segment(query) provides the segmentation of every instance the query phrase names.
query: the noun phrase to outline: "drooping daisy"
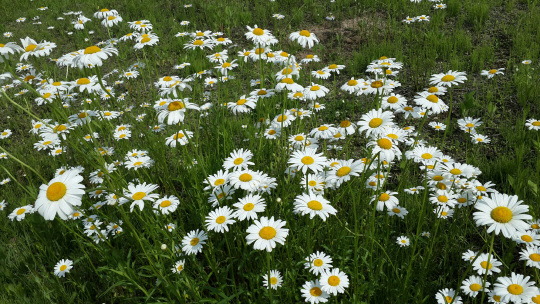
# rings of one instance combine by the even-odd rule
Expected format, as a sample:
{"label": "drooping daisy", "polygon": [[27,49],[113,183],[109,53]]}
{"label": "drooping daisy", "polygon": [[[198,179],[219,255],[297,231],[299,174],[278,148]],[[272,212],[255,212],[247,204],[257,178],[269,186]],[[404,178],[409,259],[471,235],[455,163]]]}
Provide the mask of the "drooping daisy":
{"label": "drooping daisy", "polygon": [[477,226],[484,225],[489,226],[487,232],[490,233],[494,231],[497,236],[501,231],[506,238],[511,238],[514,233],[519,230],[528,230],[528,225],[524,220],[531,220],[533,216],[526,214],[530,207],[521,203],[524,201],[518,201],[518,196],[510,196],[506,194],[492,193],[490,197],[483,197],[483,201],[475,203],[475,208],[480,211],[474,213],[473,217],[476,222]]}
{"label": "drooping daisy", "polygon": [[73,261],[72,261],[68,259],[62,259],[55,265],[54,270],[54,274],[59,277],[64,277],[66,273],[70,273],[69,272],[73,267]]}
{"label": "drooping daisy", "polygon": [[349,280],[347,275],[343,272],[338,269],[340,268],[333,268],[335,269],[328,270],[321,273],[320,284],[321,282],[321,290],[326,292],[335,296],[339,293],[345,293],[345,288],[349,288]]}
{"label": "drooping daisy", "polygon": [[308,261],[304,265],[307,270],[309,267],[309,271],[316,275],[322,274],[324,272],[331,269],[333,267],[332,265],[333,261],[331,257],[323,252],[316,251],[318,252],[312,254],[304,260]]}
{"label": "drooping daisy", "polygon": [[233,210],[228,207],[229,206],[225,206],[210,212],[210,214],[206,217],[207,229],[222,233],[225,231],[229,231],[228,225],[232,224],[236,222],[233,218]]}
{"label": "drooping daisy", "polygon": [[274,220],[274,216],[269,219],[266,217],[261,217],[260,220],[254,220],[254,224],[248,227],[247,231],[248,235],[246,237],[248,245],[254,243],[254,249],[261,250],[265,250],[270,253],[276,246],[276,242],[284,245],[289,229],[283,228],[286,224],[286,222],[281,220]]}
{"label": "drooping daisy", "polygon": [[188,254],[188,255],[195,254],[202,252],[202,247],[206,242],[208,238],[207,234],[202,230],[196,230],[190,231],[182,240],[182,246],[183,244],[182,250]]}
{"label": "drooping daisy", "polygon": [[72,214],[74,210],[73,206],[80,206],[82,202],[82,197],[85,193],[84,188],[86,187],[81,184],[84,178],[80,175],[78,170],[70,170],[56,177],[49,181],[47,185],[44,184],[40,186],[40,190],[35,205],[35,210],[39,212],[46,220],[53,220],[56,215],[60,216],[63,220],[67,220],[68,216]]}
{"label": "drooping daisy", "polygon": [[[264,274],[263,277],[263,286],[267,288],[271,288],[277,290],[278,287],[281,287],[281,283],[283,282],[283,278],[278,270],[271,270],[270,273],[270,280],[268,280],[268,273]],[[270,282],[270,287],[269,285]]]}
{"label": "drooping daisy", "polygon": [[257,219],[258,217],[257,213],[264,212],[266,206],[264,198],[257,194],[249,194],[245,197],[239,199],[239,202],[232,205],[238,209],[231,215],[236,218],[240,221],[253,219]]}
{"label": "drooping daisy", "polygon": [[310,32],[306,30],[301,30],[303,31],[294,32],[289,35],[289,39],[293,41],[297,41],[304,49],[307,45],[309,47],[307,48],[312,48],[315,44],[319,43],[319,41],[314,33],[310,33]]}
{"label": "drooping daisy", "polygon": [[135,184],[128,184],[128,190],[124,190],[124,195],[133,201],[130,207],[130,212],[132,212],[135,205],[139,206],[140,211],[142,211],[144,207],[144,201],[148,201],[152,202],[159,197],[159,194],[153,193],[149,193],[155,190],[159,187],[158,185],[150,184],[147,185],[145,181],[143,184],[133,185]]}
{"label": "drooping daisy", "polygon": [[525,277],[524,275],[512,272],[510,277],[498,277],[493,290],[496,294],[501,296],[501,301],[505,302],[522,303],[529,300],[534,296],[536,296],[536,289],[534,280],[530,280],[529,276]]}
{"label": "drooping daisy", "polygon": [[328,299],[330,296],[327,292],[322,290],[321,287],[322,287],[318,279],[314,281],[311,281],[307,282],[303,285],[301,290],[302,294],[302,297],[306,298],[305,301],[310,303],[312,304],[325,303],[329,300]]}

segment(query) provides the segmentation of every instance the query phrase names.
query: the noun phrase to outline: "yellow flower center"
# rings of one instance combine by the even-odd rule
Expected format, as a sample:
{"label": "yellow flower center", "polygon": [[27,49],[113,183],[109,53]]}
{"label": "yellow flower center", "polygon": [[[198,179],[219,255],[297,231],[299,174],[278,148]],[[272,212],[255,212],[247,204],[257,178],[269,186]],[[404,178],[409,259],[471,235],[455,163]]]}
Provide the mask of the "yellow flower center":
{"label": "yellow flower center", "polygon": [[217,179],[214,183],[215,186],[218,186],[224,184],[225,180],[223,179]]}
{"label": "yellow flower center", "polygon": [[306,37],[310,37],[311,33],[306,30],[301,30],[299,34],[302,36]]}
{"label": "yellow flower center", "polygon": [[322,295],[322,290],[318,287],[314,287],[310,289],[310,294],[315,297],[318,297]]}
{"label": "yellow flower center", "polygon": [[320,70],[316,72],[320,75],[326,74],[325,73],[325,72],[321,70]]}
{"label": "yellow flower center", "polygon": [[540,121],[536,121],[532,122],[532,125],[535,126],[540,126]]}
{"label": "yellow flower center", "polygon": [[193,238],[190,243],[192,247],[193,246],[194,246],[198,244],[199,242],[199,238]]}
{"label": "yellow flower center", "polygon": [[181,139],[185,136],[184,135],[183,133],[178,133],[173,136],[173,140]]}
{"label": "yellow flower center", "polygon": [[26,210],[22,208],[18,210],[16,214],[19,215],[23,214],[25,211]]}
{"label": "yellow flower center", "polygon": [[496,295],[494,297],[493,295],[493,299],[497,302],[500,302],[501,300],[501,296]]}
{"label": "yellow flower center", "polygon": [[328,127],[326,126],[322,126],[318,128],[319,131],[323,131],[328,130]]}
{"label": "yellow flower center", "polygon": [[152,38],[146,37],[144,37],[141,41],[141,43],[146,43],[152,40],[150,39]]}
{"label": "yellow flower center", "polygon": [[169,207],[172,203],[171,201],[167,200],[164,201],[160,203],[160,207],[163,208]]}
{"label": "yellow flower center", "polygon": [[254,208],[254,204],[252,203],[248,203],[244,205],[243,209],[246,211],[250,211]]}
{"label": "yellow flower center", "polygon": [[507,288],[508,292],[514,295],[519,295],[523,293],[523,287],[517,284],[512,284]]}
{"label": "yellow flower center", "polygon": [[536,253],[534,253],[529,256],[529,257],[532,261],[536,262],[540,262],[540,254]]}
{"label": "yellow flower center", "polygon": [[267,93],[267,91],[263,90],[259,90],[257,94],[257,95],[261,96],[259,95],[266,95]]}
{"label": "yellow flower center", "polygon": [[490,74],[494,74],[498,71],[495,69],[493,69],[489,71]]}
{"label": "yellow flower center", "polygon": [[492,268],[492,264],[490,263],[489,262],[489,266],[487,262],[488,261],[484,261],[480,263],[481,267],[484,269],[490,269]]}
{"label": "yellow flower center", "polygon": [[336,69],[339,67],[335,64],[331,64],[329,67],[329,69]]}
{"label": "yellow flower center", "polygon": [[281,80],[281,83],[291,84],[295,83],[294,82],[292,78],[283,78],[285,79]]}
{"label": "yellow flower center", "polygon": [[328,284],[332,286],[338,286],[340,282],[340,280],[338,276],[333,275],[328,278]]}
{"label": "yellow flower center", "polygon": [[371,83],[371,87],[374,88],[379,88],[383,86],[383,82],[381,81],[375,81]]}
{"label": "yellow flower center", "polygon": [[258,36],[260,36],[264,34],[264,30],[260,28],[255,28],[252,33]]}
{"label": "yellow flower center", "polygon": [[201,40],[195,40],[193,43],[193,45],[198,46],[200,46],[204,44],[205,43]]}
{"label": "yellow flower center", "polygon": [[309,59],[313,59],[314,57],[314,55],[310,54],[311,55],[307,55],[306,58]]}
{"label": "yellow flower center", "polygon": [[247,173],[244,173],[240,175],[239,180],[243,182],[248,182],[252,180],[252,176],[251,175]]}
{"label": "yellow flower center", "polygon": [[435,95],[430,95],[426,97],[427,100],[433,103],[438,103],[439,100],[437,96]]}
{"label": "yellow flower center", "polygon": [[60,267],[60,271],[65,271],[67,269],[67,265],[63,265]]}
{"label": "yellow flower center", "polygon": [[225,216],[220,216],[216,218],[216,222],[217,224],[221,224],[225,222],[226,219]]}
{"label": "yellow flower center", "polygon": [[351,81],[350,79],[347,83],[348,86],[355,86],[359,83],[355,80],[353,78]]}
{"label": "yellow flower center", "polygon": [[390,198],[390,196],[386,193],[382,193],[379,198],[379,201],[388,201]]}
{"label": "yellow flower center", "polygon": [[462,171],[460,169],[454,168],[453,170],[452,168],[449,172],[454,175],[458,175],[462,174]]}
{"label": "yellow flower center", "polygon": [[369,127],[374,128],[376,128],[380,126],[383,122],[384,121],[380,118],[373,118],[369,123]]}
{"label": "yellow flower center", "polygon": [[276,131],[275,130],[271,130],[267,133],[270,135],[272,135],[276,134]]}
{"label": "yellow flower center", "polygon": [[96,46],[93,46],[85,48],[84,53],[85,54],[93,54],[101,51],[102,50],[98,47]]}
{"label": "yellow flower center", "polygon": [[299,98],[303,97],[303,93],[299,92],[296,93],[292,96],[295,98]]}
{"label": "yellow flower center", "polygon": [[337,170],[336,175],[336,176],[341,177],[348,175],[351,171],[351,168],[346,166],[345,166],[341,167],[341,168]]}
{"label": "yellow flower center", "polygon": [[452,297],[448,296],[445,297],[445,298],[447,302],[447,303],[451,303],[453,299]]}
{"label": "yellow flower center", "polygon": [[285,115],[281,115],[277,118],[277,122],[282,122],[286,120],[287,118],[287,116]]}
{"label": "yellow flower center", "polygon": [[309,89],[312,91],[317,91],[321,88],[318,86],[313,86]]}
{"label": "yellow flower center", "polygon": [[513,215],[512,211],[508,208],[506,207],[501,206],[494,208],[491,213],[491,218],[497,222],[502,223],[507,223],[512,220]]}
{"label": "yellow flower center", "polygon": [[110,16],[106,19],[110,20],[108,21],[113,20],[117,18],[114,16]]}
{"label": "yellow flower center", "polygon": [[391,210],[395,213],[399,213],[402,211],[398,208],[394,208]]}
{"label": "yellow flower center", "polygon": [[392,143],[389,139],[383,138],[382,138],[377,141],[378,146],[382,148],[387,150],[392,148]]}
{"label": "yellow flower center", "polygon": [[456,79],[455,78],[453,75],[446,75],[440,79],[444,82],[450,82]]}
{"label": "yellow flower center", "polygon": [[322,210],[323,206],[322,205],[319,201],[313,200],[307,203],[308,208],[309,208],[313,210]]}
{"label": "yellow flower center", "polygon": [[522,235],[521,238],[523,241],[528,242],[532,242],[533,240],[533,238],[531,236],[527,235]]}
{"label": "yellow flower center", "polygon": [[49,186],[46,192],[47,199],[51,201],[57,201],[64,197],[66,193],[67,189],[65,184],[61,182],[55,182]]}
{"label": "yellow flower center", "polygon": [[175,102],[171,102],[168,106],[168,110],[172,112],[173,111],[179,110],[184,108],[184,104],[182,102],[174,101]]}
{"label": "yellow flower center", "polygon": [[270,226],[265,226],[267,227],[264,227],[260,230],[259,235],[262,238],[266,240],[268,240],[272,239],[276,236],[277,232],[274,228]]}
{"label": "yellow flower center", "polygon": [[235,159],[233,163],[236,165],[238,165],[242,164],[244,160],[242,159],[244,158],[238,158],[236,159]]}
{"label": "yellow flower center", "polygon": [[533,229],[539,229],[540,227],[540,225],[536,224],[532,224],[531,227]]}
{"label": "yellow flower center", "polygon": [[46,99],[47,98],[48,98],[53,94],[49,93],[45,93],[42,97]]}
{"label": "yellow flower center", "polygon": [[302,163],[306,165],[310,165],[314,163],[314,159],[310,156],[304,156],[301,160]]}
{"label": "yellow flower center", "polygon": [[146,193],[142,192],[138,192],[136,193],[132,196],[133,201],[134,200],[139,200],[143,199],[146,195]]}
{"label": "yellow flower center", "polygon": [[398,102],[398,98],[394,96],[392,96],[388,98],[387,101],[389,103],[394,104]]}
{"label": "yellow flower center", "polygon": [[28,45],[25,49],[25,52],[29,52],[34,50],[37,46],[38,45],[32,44]]}
{"label": "yellow flower center", "polygon": [[448,198],[446,196],[442,195],[439,195],[441,196],[437,196],[439,197],[437,198],[439,202],[444,203],[448,202]]}

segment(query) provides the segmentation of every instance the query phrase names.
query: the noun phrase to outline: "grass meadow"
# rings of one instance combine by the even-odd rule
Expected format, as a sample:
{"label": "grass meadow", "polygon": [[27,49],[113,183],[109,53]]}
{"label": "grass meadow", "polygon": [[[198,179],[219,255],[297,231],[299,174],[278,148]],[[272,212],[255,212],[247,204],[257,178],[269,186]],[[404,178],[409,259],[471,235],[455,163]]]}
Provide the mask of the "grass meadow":
{"label": "grass meadow", "polygon": [[510,303],[540,303],[540,86],[540,10],[538,0],[306,0],[246,1],[38,0],[2,2],[0,13],[0,246],[0,303]]}

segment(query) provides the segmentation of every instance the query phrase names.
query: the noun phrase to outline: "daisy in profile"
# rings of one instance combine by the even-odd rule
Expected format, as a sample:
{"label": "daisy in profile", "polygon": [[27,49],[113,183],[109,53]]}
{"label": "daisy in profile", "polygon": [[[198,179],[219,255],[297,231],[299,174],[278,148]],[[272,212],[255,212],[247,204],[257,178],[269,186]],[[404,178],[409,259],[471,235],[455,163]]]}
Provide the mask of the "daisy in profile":
{"label": "daisy in profile", "polygon": [[314,45],[319,43],[319,41],[314,33],[310,33],[310,32],[306,30],[301,30],[303,31],[294,32],[290,34],[289,38],[291,41],[295,41],[298,42],[304,49],[307,45],[308,48],[312,48]]}
{"label": "daisy in profile", "polygon": [[184,100],[180,99],[166,100],[166,103],[160,107],[158,114],[158,122],[162,124],[167,117],[167,125],[171,125],[179,123],[184,121],[185,114],[188,109],[199,110],[199,107],[195,104],[188,102],[186,97]]}
{"label": "daisy in profile", "polygon": [[[497,260],[492,254],[490,258],[488,253],[481,253],[476,259],[473,264],[473,269],[477,271],[479,275],[484,276],[486,272],[486,270],[488,275],[492,275],[494,271],[495,272],[497,273],[501,272],[501,269],[497,266],[500,266],[503,264]],[[489,265],[488,262],[488,257],[489,259]]]}
{"label": "daisy in profile", "polygon": [[55,265],[54,270],[54,274],[59,277],[65,277],[65,274],[70,272],[69,271],[73,268],[73,261],[72,261],[68,259],[62,259]]}
{"label": "daisy in profile", "polygon": [[328,270],[321,273],[320,284],[321,282],[321,290],[326,292],[335,296],[339,293],[345,293],[345,288],[349,288],[349,280],[347,275],[343,272],[338,269],[340,268],[333,268],[335,269]]}
{"label": "daisy in profile", "polygon": [[528,229],[528,224],[524,221],[533,219],[531,215],[526,214],[529,210],[529,206],[521,203],[524,201],[518,201],[518,196],[510,196],[506,194],[492,193],[490,197],[483,197],[483,200],[476,203],[474,207],[480,211],[474,213],[473,216],[477,226],[484,225],[488,226],[487,233],[495,232],[498,235],[501,231],[506,238],[512,238],[516,231],[520,230],[524,231]]}
{"label": "daisy in profile", "polygon": [[235,188],[234,188],[230,185],[222,185],[222,186],[214,188],[214,191],[211,193],[209,199],[208,197],[208,202],[212,204],[212,207],[215,207],[225,200],[233,199],[232,198],[232,196],[235,192]]}
{"label": "daisy in profile", "polygon": [[512,272],[510,277],[498,277],[493,290],[496,294],[501,296],[501,301],[506,302],[521,303],[526,302],[534,296],[536,296],[537,289],[535,286],[535,280],[530,280],[529,276],[525,277],[524,275]]}
{"label": "daisy in profile", "polygon": [[154,209],[158,209],[163,214],[170,214],[175,211],[178,207],[180,203],[180,202],[177,197],[170,195],[172,196],[164,196],[163,198],[159,199],[154,203],[153,207]]}
{"label": "daisy in profile", "polygon": [[136,37],[136,44],[134,45],[134,49],[141,49],[146,46],[152,46],[156,45],[159,41],[159,37],[156,35],[151,33],[147,33]]}
{"label": "daisy in profile", "polygon": [[109,45],[103,48],[100,48],[96,46],[93,46],[85,48],[83,53],[73,58],[72,63],[72,67],[78,67],[79,69],[88,68],[92,68],[98,66],[102,66],[103,62],[102,60],[109,59],[107,58],[112,57],[113,54],[118,55],[118,50]]}
{"label": "daisy in profile", "polygon": [[418,16],[417,15],[416,20],[421,22],[422,21],[430,21],[429,18],[431,17],[424,15],[420,15],[422,16]]}
{"label": "daisy in profile", "polygon": [[222,186],[228,183],[229,175],[228,171],[223,170],[219,170],[216,174],[208,176],[203,182],[204,183],[208,185],[202,190],[210,190],[215,191],[216,189],[217,188]]}
{"label": "daisy in profile", "polygon": [[396,206],[394,208],[390,209],[388,209],[388,215],[391,216],[396,216],[402,219],[408,214],[408,212],[404,207]]}
{"label": "daisy in profile", "polygon": [[527,126],[529,130],[533,130],[538,131],[540,130],[540,120],[532,119],[528,119],[526,123],[525,122],[525,126]]}
{"label": "daisy in profile", "polygon": [[366,130],[366,137],[372,134],[377,135],[382,132],[385,126],[393,126],[394,124],[393,119],[394,115],[389,111],[382,112],[382,109],[377,110],[373,109],[371,111],[361,116],[361,120],[357,124],[359,127],[359,132],[361,133]]}
{"label": "daisy in profile", "polygon": [[190,231],[182,240],[182,245],[183,245],[182,249],[185,253],[189,255],[196,254],[200,252],[202,252],[202,247],[206,242],[208,238],[207,234],[202,230],[196,230]]}
{"label": "daisy in profile", "polygon": [[331,206],[329,201],[323,198],[323,196],[321,195],[311,193],[309,194],[303,194],[296,196],[294,204],[294,213],[300,213],[303,215],[309,214],[311,220],[318,214],[324,222],[329,215],[330,214],[335,215],[337,211],[334,207]]}
{"label": "daisy in profile", "polygon": [[[283,282],[283,278],[278,270],[271,270],[270,273],[270,280],[268,280],[268,273],[263,275],[263,286],[267,288],[271,288],[277,290],[278,287],[281,287],[281,283]],[[270,287],[269,285],[270,282]]]}
{"label": "daisy in profile", "polygon": [[527,246],[540,246],[540,235],[539,235],[534,231],[531,230],[527,231],[518,231],[514,234],[513,239],[516,242],[521,244],[525,244]]}
{"label": "daisy in profile", "polygon": [[471,140],[473,144],[485,143],[489,143],[490,141],[490,139],[486,136],[481,134],[475,133],[477,132],[473,132],[469,135],[471,135]]}
{"label": "daisy in profile", "polygon": [[321,285],[318,279],[314,281],[311,281],[307,282],[303,285],[301,290],[302,294],[302,297],[304,297],[306,302],[308,302],[312,304],[325,303],[327,302],[330,295],[326,292],[321,289]]}
{"label": "daisy in profile", "polygon": [[337,188],[343,183],[348,181],[354,176],[358,176],[362,172],[364,168],[364,164],[360,161],[351,159],[347,160],[338,160],[331,165],[331,169],[327,176],[327,180],[333,183]]}
{"label": "daisy in profile", "polygon": [[36,210],[31,206],[33,205],[28,205],[20,207],[19,207],[13,210],[11,214],[7,217],[12,221],[16,220],[19,221],[23,220],[25,218],[26,214],[30,214],[34,212]]}
{"label": "daisy in profile", "polygon": [[228,158],[225,159],[223,166],[225,170],[231,170],[235,171],[247,169],[249,165],[254,165],[254,163],[249,161],[253,156],[252,152],[246,149],[241,148],[241,149],[233,151]]}
{"label": "daisy in profile", "polygon": [[464,82],[467,78],[465,72],[459,72],[450,70],[446,73],[438,74],[433,75],[430,80],[430,84],[438,86],[438,85],[445,86],[449,87],[457,85]]}
{"label": "daisy in profile", "polygon": [[276,243],[284,244],[289,231],[290,230],[282,227],[286,225],[286,222],[281,220],[274,220],[274,216],[269,219],[266,217],[261,217],[260,220],[254,220],[254,224],[248,227],[247,231],[248,235],[246,237],[248,245],[254,243],[254,249],[259,250],[267,250],[265,251],[270,252],[276,247]]}
{"label": "daisy in profile", "polygon": [[232,224],[236,222],[233,218],[233,210],[228,207],[229,206],[225,206],[210,212],[210,213],[206,218],[206,223],[207,229],[221,233],[225,231],[229,231],[228,225]]}
{"label": "daisy in profile", "polygon": [[82,197],[85,193],[84,188],[86,187],[81,184],[84,178],[80,175],[78,170],[70,170],[56,177],[49,181],[47,185],[44,184],[40,186],[40,190],[35,205],[35,210],[39,212],[46,220],[53,220],[57,214],[62,220],[67,220],[68,216],[72,214],[74,210],[73,206],[80,206],[82,203]]}
{"label": "daisy in profile", "polygon": [[468,250],[468,251],[462,254],[462,259],[465,261],[472,262],[475,258],[478,253],[471,250]]}
{"label": "daisy in profile", "polygon": [[456,296],[456,293],[454,289],[450,289],[446,288],[445,289],[439,290],[437,294],[436,295],[437,304],[446,304],[450,303],[455,304],[461,304],[463,303],[460,296]]}
{"label": "daisy in profile", "polygon": [[257,219],[258,217],[257,213],[264,212],[266,206],[264,198],[257,194],[248,194],[247,196],[239,199],[239,202],[232,205],[238,209],[231,215],[236,218],[240,221],[253,219]]}
{"label": "daisy in profile", "polygon": [[105,27],[109,28],[113,26],[118,24],[118,23],[123,21],[123,18],[119,15],[110,15],[102,20],[101,24]]}
{"label": "daisy in profile", "polygon": [[415,17],[411,17],[407,16],[404,20],[401,21],[407,24],[413,23],[417,20],[416,19]]}
{"label": "daisy in profile", "polygon": [[180,273],[184,270],[185,260],[180,260],[178,261],[177,261],[172,269],[171,269],[173,273],[179,274]]}
{"label": "daisy in profile", "polygon": [[317,275],[321,274],[326,271],[331,269],[333,267],[332,265],[333,261],[331,257],[323,252],[321,252],[317,251],[316,253],[312,253],[310,256],[305,259],[308,263],[304,263],[305,268],[307,269],[315,275]]}
{"label": "daisy in profile", "polygon": [[520,255],[520,260],[522,260],[526,261],[526,266],[533,267],[540,269],[540,247],[536,246],[529,246],[521,250]]}
{"label": "daisy in profile", "polygon": [[115,10],[110,10],[106,8],[104,8],[99,11],[94,13],[94,17],[100,19],[104,19],[110,16],[118,15],[118,12]]}
{"label": "daisy in profile", "polygon": [[505,68],[500,68],[498,69],[492,69],[488,71],[489,70],[482,70],[481,73],[482,76],[486,76],[489,79],[493,78],[496,75],[504,75],[503,70],[504,72]]}
{"label": "daisy in profile", "polygon": [[150,184],[147,185],[145,181],[145,183],[136,185],[132,184],[128,184],[128,190],[124,190],[124,196],[125,196],[133,201],[130,207],[130,212],[133,212],[133,208],[138,204],[140,211],[142,211],[144,207],[144,201],[154,202],[155,199],[159,197],[159,194],[149,193],[155,190],[159,187],[158,185]]}
{"label": "daisy in profile", "polygon": [[193,132],[187,130],[185,134],[184,131],[180,130],[179,132],[170,136],[166,138],[166,145],[175,148],[177,143],[183,146],[189,143],[189,138],[193,137]]}
{"label": "daisy in profile", "polygon": [[298,170],[306,174],[308,169],[315,173],[317,173],[323,170],[325,165],[328,159],[321,153],[318,154],[315,149],[307,148],[305,150],[295,151],[291,156],[288,162],[291,167],[297,167]]}

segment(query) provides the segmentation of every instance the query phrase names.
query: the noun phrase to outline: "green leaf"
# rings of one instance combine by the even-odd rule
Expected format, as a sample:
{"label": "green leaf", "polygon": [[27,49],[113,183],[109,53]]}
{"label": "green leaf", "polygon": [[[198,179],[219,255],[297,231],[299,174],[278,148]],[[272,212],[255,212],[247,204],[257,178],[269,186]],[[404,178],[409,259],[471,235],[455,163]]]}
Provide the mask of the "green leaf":
{"label": "green leaf", "polygon": [[528,184],[532,192],[534,192],[534,193],[536,196],[538,192],[538,188],[536,184],[530,180],[528,180]]}

